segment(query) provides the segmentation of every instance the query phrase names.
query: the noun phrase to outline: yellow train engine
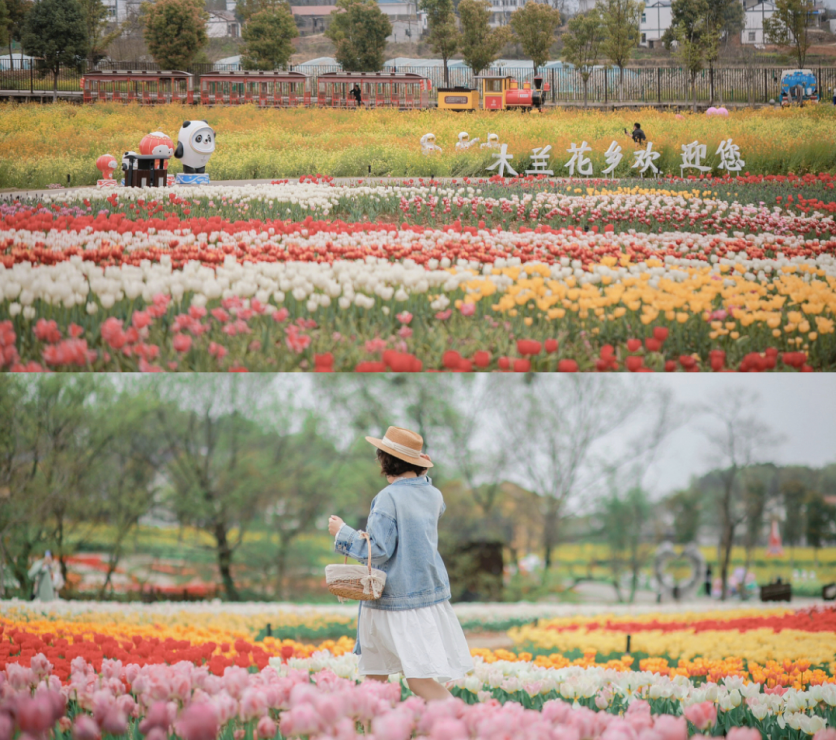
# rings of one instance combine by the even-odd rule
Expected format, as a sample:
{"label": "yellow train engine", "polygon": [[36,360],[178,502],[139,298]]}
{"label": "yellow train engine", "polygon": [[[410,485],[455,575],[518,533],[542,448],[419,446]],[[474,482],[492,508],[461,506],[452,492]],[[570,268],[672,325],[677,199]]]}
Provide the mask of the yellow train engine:
{"label": "yellow train engine", "polygon": [[549,84],[543,82],[542,76],[536,75],[530,83],[525,81],[521,88],[516,79],[508,75],[479,75],[474,78],[477,82],[477,89],[459,87],[438,89],[438,108],[442,110],[463,111],[474,111],[479,108],[480,96],[482,109],[495,111],[508,109],[541,110],[545,100],[545,93],[550,90]]}

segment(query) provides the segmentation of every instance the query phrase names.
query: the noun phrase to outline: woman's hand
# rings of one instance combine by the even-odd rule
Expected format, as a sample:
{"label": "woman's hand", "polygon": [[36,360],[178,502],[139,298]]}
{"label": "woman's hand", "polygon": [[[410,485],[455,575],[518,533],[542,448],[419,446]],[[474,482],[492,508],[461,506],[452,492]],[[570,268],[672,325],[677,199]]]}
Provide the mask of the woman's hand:
{"label": "woman's hand", "polygon": [[329,520],[328,530],[331,536],[336,536],[340,529],[344,523],[342,519],[338,516],[332,515]]}

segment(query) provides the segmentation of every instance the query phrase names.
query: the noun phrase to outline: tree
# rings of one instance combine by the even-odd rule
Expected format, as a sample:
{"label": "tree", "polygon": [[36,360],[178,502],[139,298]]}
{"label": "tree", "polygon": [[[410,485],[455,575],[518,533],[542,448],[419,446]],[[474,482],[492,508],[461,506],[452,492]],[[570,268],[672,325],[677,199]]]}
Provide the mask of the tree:
{"label": "tree", "polygon": [[720,528],[718,542],[718,560],[722,585],[722,599],[726,600],[729,567],[736,528],[746,520],[745,500],[739,489],[741,471],[755,462],[755,458],[765,449],[776,443],[777,439],[766,424],[749,410],[758,408],[758,394],[750,394],[734,388],[725,393],[710,406],[706,407],[706,412],[714,418],[717,423],[715,427],[706,431],[706,435],[715,452],[717,459],[723,466],[718,475],[716,502]]}
{"label": "tree", "polygon": [[219,573],[227,598],[235,602],[239,597],[232,571],[234,557],[249,528],[263,510],[275,490],[284,436],[270,429],[281,423],[291,408],[290,404],[279,407],[268,400],[276,391],[270,387],[274,380],[269,375],[249,378],[216,378],[208,376],[197,376],[182,382],[163,382],[156,385],[156,394],[162,399],[157,411],[157,432],[165,442],[167,461],[165,471],[170,491],[170,504],[182,523],[191,524],[205,531],[213,538]]}
{"label": "tree", "polygon": [[363,72],[377,72],[383,67],[386,38],[392,33],[392,25],[375,0],[337,0],[337,7],[343,11],[335,13],[325,34],[336,46],[335,58],[343,67],[344,71]]}
{"label": "tree", "polygon": [[805,531],[804,520],[804,506],[809,494],[807,486],[801,476],[792,471],[781,486],[781,496],[783,501],[785,516],[783,531],[783,543],[791,549],[791,562],[794,562],[794,549],[801,541]]}
{"label": "tree", "polygon": [[27,15],[22,35],[22,45],[25,53],[37,58],[37,66],[41,74],[52,73],[54,82],[53,91],[53,103],[58,99],[58,77],[62,66],[78,67],[87,53],[87,38],[84,19],[78,0],[39,0]]}
{"label": "tree", "polygon": [[778,46],[792,51],[796,58],[799,69],[803,68],[805,64],[807,53],[812,42],[808,30],[809,19],[815,8],[814,0],[775,0],[775,11],[769,18],[764,19],[764,32],[768,41]]}
{"label": "tree", "polygon": [[208,17],[203,0],[156,0],[156,2],[142,2],[141,11],[145,30],[144,35],[149,51],[157,64],[164,69],[182,69],[189,66],[197,54],[208,42],[206,27]]}
{"label": "tree", "polygon": [[5,43],[7,42],[9,47],[10,61],[10,69],[14,70],[12,46],[13,41],[21,42],[26,18],[29,12],[34,5],[33,0],[4,0],[8,15],[7,26],[8,36]]}
{"label": "tree", "polygon": [[[511,480],[539,495],[543,503],[543,528],[544,578],[551,565],[553,552],[559,541],[564,520],[572,514],[572,508],[589,502],[602,481],[630,475],[633,483],[641,483],[641,472],[671,427],[669,395],[644,382],[614,383],[597,377],[579,375],[546,384],[536,381],[525,387],[519,381],[509,380],[502,384],[502,428],[507,436],[505,444],[512,453],[507,472]],[[611,434],[618,433],[629,421],[634,430],[634,435],[625,435],[622,444],[625,451],[608,455],[606,459],[596,459],[594,448]],[[637,420],[639,408],[653,416],[646,427]]]}
{"label": "tree", "polygon": [[702,494],[698,488],[693,486],[686,490],[679,491],[668,497],[665,502],[666,507],[673,518],[673,539],[675,544],[687,545],[696,542],[700,527]]}
{"label": "tree", "polygon": [[292,39],[298,36],[298,30],[288,6],[285,5],[274,10],[262,10],[251,17],[244,26],[242,33],[244,44],[242,51],[242,62],[245,69],[273,70],[287,65],[293,52]]}
{"label": "tree", "polygon": [[5,0],[0,0],[0,46],[5,46],[8,42],[10,46],[10,62],[11,60],[11,38],[10,33],[11,15],[6,4]]}
{"label": "tree", "polygon": [[532,59],[535,73],[549,60],[551,46],[555,40],[555,33],[561,22],[560,12],[546,4],[529,0],[524,6],[511,14],[510,24],[514,33],[520,42],[524,53]]}
{"label": "tree", "polygon": [[485,69],[498,57],[501,50],[511,37],[510,29],[504,27],[492,29],[489,24],[491,15],[490,4],[485,0],[461,0],[458,6],[458,10],[462,31],[461,50],[464,61],[471,68],[474,75],[478,75]]}
{"label": "tree", "polygon": [[807,501],[806,532],[807,544],[814,549],[814,565],[819,566],[818,555],[819,549],[834,538],[834,525],[836,525],[836,508],[828,504],[821,493],[814,491],[809,494]]}
{"label": "tree", "polygon": [[770,500],[776,492],[777,475],[774,465],[764,465],[746,469],[741,476],[743,504],[745,515],[745,526],[744,537],[745,559],[744,573],[749,573],[754,554],[754,550],[758,545],[763,530],[765,510]]}
{"label": "tree", "polygon": [[624,84],[624,66],[629,60],[632,52],[638,45],[640,37],[640,29],[641,17],[644,10],[644,3],[636,0],[604,0],[599,5],[599,10],[603,26],[603,41],[601,45],[601,51],[611,64],[619,68],[619,100],[623,100]]}
{"label": "tree", "polygon": [[107,6],[100,0],[78,0],[83,14],[86,36],[88,69],[92,69],[98,61],[106,55],[105,48],[116,38],[120,35],[121,31],[118,27],[108,33],[107,28],[110,24]]}
{"label": "tree", "polygon": [[577,69],[583,82],[584,108],[588,103],[588,83],[593,67],[597,64],[601,50],[604,29],[598,9],[594,8],[585,14],[575,16],[569,21],[568,32],[563,34],[563,59]]}
{"label": "tree", "polygon": [[693,105],[693,111],[696,112],[696,76],[703,68],[707,57],[713,53],[719,37],[717,29],[710,23],[709,0],[674,0],[671,7],[672,19],[671,25],[662,37],[667,50],[673,49],[676,56],[689,73]]}
{"label": "tree", "polygon": [[420,0],[419,9],[427,15],[428,31],[427,41],[433,51],[441,56],[444,67],[444,85],[449,87],[449,77],[448,60],[456,51],[460,42],[460,34],[456,25],[456,19],[452,0]]}
{"label": "tree", "polygon": [[720,49],[719,39],[723,38],[727,46],[731,37],[735,36],[741,32],[745,25],[745,13],[743,5],[737,0],[708,0],[708,24],[713,34],[714,42],[708,50],[706,57],[709,67],[709,103],[714,104],[715,93],[714,66],[719,57]]}
{"label": "tree", "polygon": [[622,578],[625,573],[629,574],[630,580],[628,603],[634,602],[641,571],[646,567],[652,556],[655,545],[652,531],[648,531],[653,523],[654,507],[647,494],[640,486],[630,488],[624,495],[614,488],[608,497],[602,500],[596,517],[600,524],[598,535],[608,550],[608,562],[612,577],[612,584],[619,602],[623,602],[622,585]]}

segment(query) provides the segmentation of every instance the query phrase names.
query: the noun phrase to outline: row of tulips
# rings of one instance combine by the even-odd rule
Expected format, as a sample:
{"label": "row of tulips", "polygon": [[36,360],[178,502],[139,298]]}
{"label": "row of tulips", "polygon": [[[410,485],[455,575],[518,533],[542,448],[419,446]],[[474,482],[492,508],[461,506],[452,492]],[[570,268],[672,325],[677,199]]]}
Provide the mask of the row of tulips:
{"label": "row of tulips", "polygon": [[[708,667],[708,675],[718,668],[705,661],[745,660],[752,678],[767,684],[798,685],[821,680],[821,669],[805,675],[811,665],[822,666],[826,673],[834,674],[836,649],[836,608],[829,607],[770,613],[747,610],[711,613],[687,612],[669,615],[570,617],[550,618],[509,630],[509,635],[519,648],[540,652],[554,651],[564,653],[581,650],[603,655],[621,654],[625,647],[625,635],[630,634],[632,651],[648,655],[654,670],[675,675],[698,675],[694,672]],[[672,668],[663,655],[679,662]]]}
{"label": "row of tulips", "polygon": [[686,740],[691,733],[727,734],[734,740],[815,736],[815,740],[833,740],[834,731],[826,729],[836,718],[836,685],[819,684],[802,691],[791,688],[772,690],[735,676],[696,685],[684,677],[671,678],[652,673],[577,666],[557,669],[516,662],[476,663],[473,674],[449,684],[457,699],[429,704],[409,694],[396,675],[389,682],[357,681],[355,655],[336,657],[322,651],[307,659],[274,660],[256,672],[240,666],[227,667],[221,676],[187,661],[171,665],[145,665],[108,660],[97,670],[80,656],[73,660],[69,679],[63,682],[52,673],[52,664],[41,654],[34,656],[29,667],[9,665],[0,674],[0,732],[3,737],[45,738],[50,734],[82,740],[97,740],[103,734],[164,740],[173,733],[184,740],[298,737],[352,740],[361,735],[388,740],[427,737],[436,740],[523,738],[561,740]]}
{"label": "row of tulips", "polygon": [[[220,215],[191,217],[188,206],[231,202],[233,188],[202,188],[190,200],[171,192],[172,213],[156,218],[169,205],[147,200],[145,190],[113,195],[95,217],[89,198],[79,205],[6,206],[0,238],[0,302],[11,319],[0,326],[0,365],[15,369],[184,370],[474,370],[712,370],[827,369],[836,364],[836,243],[831,216],[689,198],[687,194],[569,196],[543,191],[517,200],[527,208],[541,197],[566,210],[610,207],[610,214],[648,211],[651,201],[671,219],[693,207],[732,210],[742,231],[704,235],[681,229],[665,233],[617,232],[612,224],[587,232],[541,225],[512,232],[464,225],[459,221],[443,227],[273,219],[232,220]],[[275,212],[289,200],[311,211],[350,196],[326,183],[236,189],[235,208],[246,209],[255,201]],[[406,198],[406,188],[357,189],[357,199]],[[414,188],[425,195],[436,187]],[[811,231],[828,237],[806,238]]]}

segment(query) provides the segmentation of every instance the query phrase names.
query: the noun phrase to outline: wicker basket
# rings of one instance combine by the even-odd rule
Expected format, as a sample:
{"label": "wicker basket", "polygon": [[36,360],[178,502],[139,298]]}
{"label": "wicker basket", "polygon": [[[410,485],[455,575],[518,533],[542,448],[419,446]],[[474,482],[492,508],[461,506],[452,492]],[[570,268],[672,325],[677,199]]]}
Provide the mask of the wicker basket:
{"label": "wicker basket", "polygon": [[368,542],[368,562],[367,567],[362,565],[347,565],[347,555],[343,565],[338,564],[326,566],[325,572],[327,585],[330,592],[341,599],[362,600],[375,600],[380,598],[384,589],[386,578],[386,573],[378,569],[373,569],[371,563],[371,544],[369,534],[360,531],[360,535]]}

